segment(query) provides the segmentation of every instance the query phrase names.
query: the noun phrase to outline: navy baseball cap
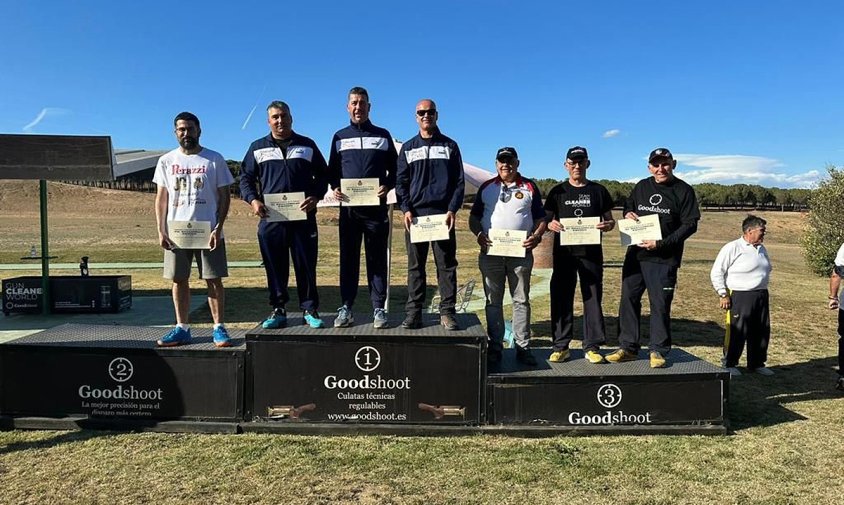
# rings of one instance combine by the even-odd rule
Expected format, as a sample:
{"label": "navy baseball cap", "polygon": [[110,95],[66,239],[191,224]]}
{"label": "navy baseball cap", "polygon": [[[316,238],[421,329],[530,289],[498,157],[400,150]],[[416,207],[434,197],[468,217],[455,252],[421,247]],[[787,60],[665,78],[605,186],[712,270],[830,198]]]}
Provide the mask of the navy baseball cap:
{"label": "navy baseball cap", "polygon": [[586,148],[579,146],[574,146],[567,151],[566,158],[573,161],[588,159],[588,153]]}
{"label": "navy baseball cap", "polygon": [[649,163],[657,158],[667,158],[673,160],[673,156],[671,152],[666,148],[658,148],[653,150],[650,154],[648,158]]}
{"label": "navy baseball cap", "polygon": [[500,160],[503,158],[512,158],[519,159],[515,147],[501,147],[497,152],[496,156],[496,160]]}

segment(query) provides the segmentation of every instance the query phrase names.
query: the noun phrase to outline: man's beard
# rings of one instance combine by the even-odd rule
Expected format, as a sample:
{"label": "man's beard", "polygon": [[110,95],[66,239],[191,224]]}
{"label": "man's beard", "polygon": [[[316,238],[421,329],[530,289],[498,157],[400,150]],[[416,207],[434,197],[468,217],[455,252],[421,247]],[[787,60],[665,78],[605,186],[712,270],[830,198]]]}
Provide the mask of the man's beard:
{"label": "man's beard", "polygon": [[198,142],[196,138],[187,136],[179,140],[179,142],[181,147],[187,150],[193,149],[197,146]]}

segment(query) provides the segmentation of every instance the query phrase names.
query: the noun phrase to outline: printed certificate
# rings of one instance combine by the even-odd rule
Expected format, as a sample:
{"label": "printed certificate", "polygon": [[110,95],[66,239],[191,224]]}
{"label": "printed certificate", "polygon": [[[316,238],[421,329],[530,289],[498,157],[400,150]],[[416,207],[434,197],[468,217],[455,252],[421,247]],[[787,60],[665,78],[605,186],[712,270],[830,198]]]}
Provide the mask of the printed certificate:
{"label": "printed certificate", "polygon": [[558,219],[565,231],[559,233],[559,243],[564,246],[575,245],[597,245],[601,244],[601,230],[595,227],[601,222],[601,217],[586,217],[564,218]]}
{"label": "printed certificate", "polygon": [[349,199],[342,202],[342,205],[349,206],[376,206],[380,205],[380,199],[378,196],[380,185],[378,178],[365,178],[361,179],[341,179],[340,184],[341,192]]}
{"label": "printed certificate", "polygon": [[415,243],[446,240],[449,238],[449,230],[446,224],[447,214],[434,214],[436,215],[420,216],[414,218],[410,227],[410,235],[411,243]]}
{"label": "printed certificate", "polygon": [[640,216],[639,221],[624,219],[618,221],[618,228],[620,232],[622,246],[628,246],[638,244],[645,240],[661,240],[662,237],[658,214],[650,214],[652,215]]}
{"label": "printed certificate", "polygon": [[490,229],[487,236],[492,242],[487,251],[487,255],[494,256],[519,257],[525,257],[526,251],[522,243],[527,237],[527,231],[521,230],[497,229]]}
{"label": "printed certificate", "polygon": [[170,239],[178,249],[210,249],[209,243],[211,230],[209,221],[168,221],[168,234]]}
{"label": "printed certificate", "polygon": [[290,193],[286,193],[264,194],[264,203],[268,210],[268,216],[264,219],[269,222],[290,221],[294,221],[305,220],[307,217],[305,212],[299,209],[305,198],[304,192],[294,192]]}

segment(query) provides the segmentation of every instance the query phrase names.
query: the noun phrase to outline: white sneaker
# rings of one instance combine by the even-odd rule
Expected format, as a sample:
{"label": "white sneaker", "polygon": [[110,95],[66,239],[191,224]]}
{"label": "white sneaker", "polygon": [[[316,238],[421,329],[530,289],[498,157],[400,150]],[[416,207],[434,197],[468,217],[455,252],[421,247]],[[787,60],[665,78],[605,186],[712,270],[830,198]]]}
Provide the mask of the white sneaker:
{"label": "white sneaker", "polygon": [[388,324],[388,320],[386,311],[382,308],[374,309],[373,320],[373,328],[378,329],[386,328]]}
{"label": "white sneaker", "polygon": [[734,367],[728,367],[727,369],[729,372],[731,377],[737,377],[742,375],[742,374],[738,368]]}
{"label": "white sneaker", "polygon": [[764,376],[772,376],[776,373],[770,369],[764,366],[754,369],[753,372]]}
{"label": "white sneaker", "polygon": [[350,308],[344,305],[338,309],[338,315],[334,321],[334,328],[348,327],[354,323],[354,317],[352,312]]}

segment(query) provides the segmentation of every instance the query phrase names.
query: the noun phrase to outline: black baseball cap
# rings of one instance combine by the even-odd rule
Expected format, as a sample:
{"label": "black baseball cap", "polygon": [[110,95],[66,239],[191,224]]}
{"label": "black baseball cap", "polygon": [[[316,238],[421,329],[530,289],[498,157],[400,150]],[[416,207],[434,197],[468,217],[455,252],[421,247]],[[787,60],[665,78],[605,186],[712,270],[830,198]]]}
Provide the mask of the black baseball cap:
{"label": "black baseball cap", "polygon": [[497,152],[496,156],[496,160],[500,160],[503,158],[512,158],[519,159],[515,147],[501,147]]}
{"label": "black baseball cap", "polygon": [[657,158],[667,158],[673,160],[673,156],[671,152],[666,148],[659,148],[652,150],[648,158],[649,163]]}
{"label": "black baseball cap", "polygon": [[566,155],[566,159],[569,159],[573,161],[588,159],[588,153],[586,148],[579,146],[574,146],[568,150]]}

